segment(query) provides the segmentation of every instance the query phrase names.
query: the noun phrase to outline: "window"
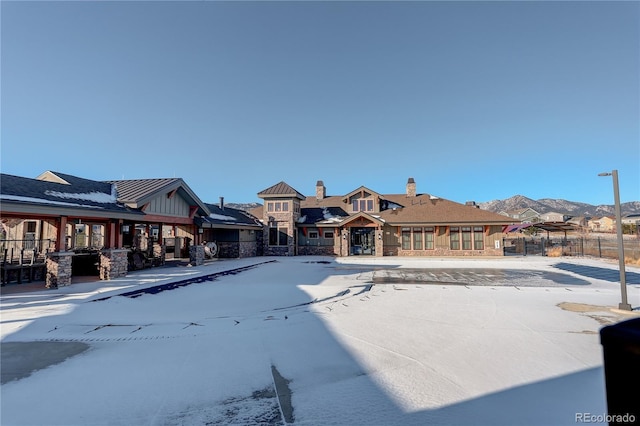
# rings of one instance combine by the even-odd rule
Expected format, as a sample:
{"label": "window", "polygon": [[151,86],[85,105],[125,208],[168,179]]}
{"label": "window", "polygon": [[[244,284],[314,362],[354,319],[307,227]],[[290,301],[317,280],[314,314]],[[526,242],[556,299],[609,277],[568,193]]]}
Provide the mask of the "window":
{"label": "window", "polygon": [[319,238],[319,234],[318,231],[309,231],[309,239],[317,239]]}
{"label": "window", "polygon": [[402,238],[402,249],[405,250],[410,250],[411,248],[411,228],[402,228],[402,234],[401,232]]}
{"label": "window", "polygon": [[423,249],[422,228],[413,228],[413,249],[416,250],[421,250]]}
{"label": "window", "polygon": [[91,225],[91,247],[96,248],[102,248],[104,245],[103,228],[105,228],[101,225]]}
{"label": "window", "polygon": [[482,226],[478,226],[473,228],[474,234],[474,249],[479,250],[484,250],[484,239],[483,228]]}
{"label": "window", "polygon": [[460,248],[460,241],[459,228],[457,227],[451,227],[450,230],[450,246],[451,250],[459,250]]}
{"label": "window", "polygon": [[270,212],[288,212],[289,210],[289,202],[285,201],[281,202],[268,202],[267,205],[267,211]]}
{"label": "window", "polygon": [[432,227],[425,227],[424,229],[425,235],[424,233],[425,247],[423,247],[427,250],[431,250],[434,249],[434,228]]}
{"label": "window", "polygon": [[327,239],[333,239],[334,237],[334,232],[332,231],[325,231],[324,234],[324,238]]}
{"label": "window", "polygon": [[269,229],[269,246],[288,246],[288,235],[286,227],[278,227],[277,224],[272,224]]}
{"label": "window", "polygon": [[471,227],[462,227],[462,249],[465,250],[471,250],[472,246],[471,245]]}
{"label": "window", "polygon": [[354,198],[351,200],[352,208],[353,212],[363,211],[364,212],[373,212],[374,210],[374,200],[372,199],[364,199]]}
{"label": "window", "polygon": [[25,224],[24,233],[24,237],[23,248],[28,250],[35,249],[36,227],[36,221],[26,221]]}

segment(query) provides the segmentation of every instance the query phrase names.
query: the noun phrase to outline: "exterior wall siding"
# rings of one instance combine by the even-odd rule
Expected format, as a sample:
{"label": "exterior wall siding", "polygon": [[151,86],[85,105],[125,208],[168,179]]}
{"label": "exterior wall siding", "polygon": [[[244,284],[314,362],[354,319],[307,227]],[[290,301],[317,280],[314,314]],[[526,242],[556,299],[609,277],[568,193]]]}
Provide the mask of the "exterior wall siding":
{"label": "exterior wall siding", "polygon": [[182,217],[189,217],[190,207],[188,203],[181,197],[176,194],[172,198],[167,197],[167,194],[163,194],[151,200],[148,207],[145,211],[146,213],[153,214],[168,215]]}

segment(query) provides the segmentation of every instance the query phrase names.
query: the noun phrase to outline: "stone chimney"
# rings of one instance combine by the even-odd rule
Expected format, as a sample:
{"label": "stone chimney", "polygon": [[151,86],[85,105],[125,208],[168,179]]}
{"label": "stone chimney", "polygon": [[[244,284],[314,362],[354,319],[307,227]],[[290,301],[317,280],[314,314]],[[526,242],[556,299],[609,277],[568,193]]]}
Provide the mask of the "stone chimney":
{"label": "stone chimney", "polygon": [[416,197],[416,184],[413,177],[410,177],[406,185],[406,193],[407,197]]}
{"label": "stone chimney", "polygon": [[318,180],[316,184],[316,199],[319,201],[325,198],[326,196],[326,189],[324,185],[322,180]]}
{"label": "stone chimney", "polygon": [[221,195],[220,200],[219,206],[221,210],[224,210],[224,196],[223,198]]}
{"label": "stone chimney", "polygon": [[466,201],[465,205],[468,206],[470,206],[476,208],[480,208],[480,206],[474,201]]}

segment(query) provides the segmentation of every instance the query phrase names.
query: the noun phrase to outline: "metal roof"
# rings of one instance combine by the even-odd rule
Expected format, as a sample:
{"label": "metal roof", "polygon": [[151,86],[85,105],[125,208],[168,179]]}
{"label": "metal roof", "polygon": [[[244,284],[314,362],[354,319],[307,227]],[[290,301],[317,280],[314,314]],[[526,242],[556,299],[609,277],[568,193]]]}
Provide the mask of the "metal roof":
{"label": "metal roof", "polygon": [[307,198],[305,196],[283,181],[282,181],[258,193],[258,197],[262,198],[269,197],[294,197],[303,200]]}

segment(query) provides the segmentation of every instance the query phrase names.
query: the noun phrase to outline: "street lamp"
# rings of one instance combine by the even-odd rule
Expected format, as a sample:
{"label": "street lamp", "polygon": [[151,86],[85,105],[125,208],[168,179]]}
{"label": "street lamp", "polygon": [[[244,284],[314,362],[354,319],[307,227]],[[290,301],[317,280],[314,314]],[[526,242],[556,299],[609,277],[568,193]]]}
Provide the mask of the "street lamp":
{"label": "street lamp", "polygon": [[620,199],[619,195],[618,172],[617,170],[612,170],[612,172],[599,173],[598,176],[613,176],[613,184],[615,207],[616,225],[618,248],[619,267],[620,275],[621,295],[622,299],[618,309],[631,311],[632,309],[627,300],[626,274],[625,270],[624,251],[624,243],[622,233],[622,227]]}

